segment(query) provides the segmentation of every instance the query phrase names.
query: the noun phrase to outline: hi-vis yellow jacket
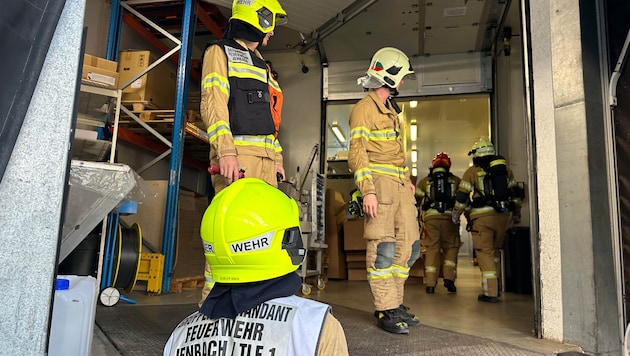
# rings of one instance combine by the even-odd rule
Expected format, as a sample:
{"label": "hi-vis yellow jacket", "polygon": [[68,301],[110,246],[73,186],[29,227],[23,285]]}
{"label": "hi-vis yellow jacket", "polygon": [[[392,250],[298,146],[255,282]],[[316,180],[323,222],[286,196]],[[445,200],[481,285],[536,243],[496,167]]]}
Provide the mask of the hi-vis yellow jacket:
{"label": "hi-vis yellow jacket", "polygon": [[[214,160],[224,156],[245,155],[270,158],[278,164],[283,164],[282,148],[273,131],[273,121],[271,124],[272,132],[259,135],[233,133],[233,128],[230,121],[230,100],[240,91],[248,91],[248,93],[239,93],[238,97],[247,99],[247,95],[251,96],[250,101],[260,101],[265,100],[270,111],[269,117],[271,120],[271,110],[268,86],[271,84],[281,94],[279,86],[269,73],[267,67],[261,68],[253,64],[252,56],[263,58],[258,51],[252,52],[247,49],[244,42],[236,39],[237,46],[231,47],[227,54],[222,45],[214,44],[205,49],[202,74],[200,114],[207,127],[211,149],[210,158]],[[253,84],[251,90],[244,88],[231,88],[230,80],[240,79],[247,79]],[[264,90],[253,90],[260,87]]]}
{"label": "hi-vis yellow jacket", "polygon": [[402,139],[400,122],[397,114],[388,100],[387,107],[376,94],[374,90],[370,90],[368,95],[358,102],[352,109],[349,120],[350,124],[350,143],[348,163],[350,168],[354,173],[355,183],[363,196],[376,193],[373,181],[373,175],[382,175],[401,183],[410,183],[410,173],[405,161]]}

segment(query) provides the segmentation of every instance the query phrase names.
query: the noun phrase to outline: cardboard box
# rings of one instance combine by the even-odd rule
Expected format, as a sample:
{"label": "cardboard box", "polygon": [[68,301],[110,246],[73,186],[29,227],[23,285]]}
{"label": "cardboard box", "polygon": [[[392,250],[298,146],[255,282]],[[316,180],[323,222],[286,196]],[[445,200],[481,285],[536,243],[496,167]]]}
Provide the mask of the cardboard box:
{"label": "cardboard box", "polygon": [[354,219],[348,220],[343,224],[344,248],[347,251],[351,251],[366,250],[367,246],[366,241],[363,237],[364,225],[364,218],[358,218]]}
{"label": "cardboard box", "polygon": [[357,261],[347,262],[348,269],[366,269],[366,264],[365,260],[363,261]]}
{"label": "cardboard box", "polygon": [[424,277],[424,261],[422,257],[422,255],[414,264],[411,268],[409,274],[410,277]]}
{"label": "cardboard box", "polygon": [[[146,107],[154,109],[173,109],[175,104],[175,97],[176,81],[177,77],[175,69],[168,63],[164,61],[141,77],[136,79],[129,85],[123,88],[122,102],[128,104],[139,104],[142,110]],[[120,77],[120,85],[124,85],[134,78],[152,64],[157,59],[149,50],[130,50],[120,52],[118,70]],[[134,110],[137,110],[136,105],[134,105]]]}
{"label": "cardboard box", "polygon": [[362,250],[358,251],[350,251],[346,252],[346,262],[355,262],[360,261],[365,262],[366,260],[366,252],[365,250]]}
{"label": "cardboard box", "polygon": [[348,269],[348,280],[358,281],[367,281],[367,271],[364,267],[363,269]]}
{"label": "cardboard box", "polygon": [[119,79],[119,74],[117,71],[117,62],[94,56],[88,54],[84,54],[84,58],[81,79],[92,85],[105,87],[115,89],[118,87]]}
{"label": "cardboard box", "polygon": [[327,277],[333,279],[347,279],[347,268],[345,260],[345,253],[343,247],[343,241],[341,231],[344,221],[346,220],[345,209],[346,204],[340,192],[330,189],[326,189],[325,196],[325,229],[326,235],[325,240],[328,246],[326,251],[327,255]]}
{"label": "cardboard box", "polygon": [[200,234],[200,227],[202,218],[208,205],[208,201],[207,197],[184,189],[180,189],[179,201],[178,238],[176,248],[177,254],[173,274],[173,279],[203,276],[205,260],[203,246]]}
{"label": "cardboard box", "polygon": [[[203,215],[208,204],[207,197],[182,188],[179,197],[179,207],[176,242],[175,241],[176,258],[172,279],[203,276],[205,259],[200,234],[200,226]],[[153,191],[145,193],[146,197],[139,203],[137,213],[120,217],[127,225],[138,223],[142,229],[143,245],[143,253],[153,252],[162,253],[163,230],[168,186],[168,180],[148,180],[143,182]]]}

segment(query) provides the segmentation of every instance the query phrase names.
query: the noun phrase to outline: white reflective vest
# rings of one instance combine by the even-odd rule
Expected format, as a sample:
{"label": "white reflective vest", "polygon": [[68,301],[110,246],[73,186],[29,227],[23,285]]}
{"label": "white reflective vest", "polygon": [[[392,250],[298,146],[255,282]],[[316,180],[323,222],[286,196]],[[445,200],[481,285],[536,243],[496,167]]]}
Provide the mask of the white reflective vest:
{"label": "white reflective vest", "polygon": [[293,355],[297,356],[310,355],[317,355],[321,332],[324,320],[330,309],[328,305],[315,301],[295,296],[291,296],[274,299],[265,302],[246,312],[241,313],[234,319],[223,318],[217,319],[210,319],[198,312],[193,313],[182,321],[173,331],[164,348],[163,356],[211,355],[268,356]]}

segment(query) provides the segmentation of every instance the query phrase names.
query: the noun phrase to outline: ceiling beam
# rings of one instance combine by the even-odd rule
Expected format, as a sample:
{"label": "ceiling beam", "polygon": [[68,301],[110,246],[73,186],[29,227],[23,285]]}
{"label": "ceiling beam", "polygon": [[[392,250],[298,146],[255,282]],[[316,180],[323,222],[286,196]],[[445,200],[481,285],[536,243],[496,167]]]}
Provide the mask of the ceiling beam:
{"label": "ceiling beam", "polygon": [[349,21],[360,13],[368,9],[368,8],[379,0],[357,0],[351,4],[332,18],[312,32],[309,39],[303,40],[299,45],[299,54],[304,54],[307,50],[311,48],[333,33]]}

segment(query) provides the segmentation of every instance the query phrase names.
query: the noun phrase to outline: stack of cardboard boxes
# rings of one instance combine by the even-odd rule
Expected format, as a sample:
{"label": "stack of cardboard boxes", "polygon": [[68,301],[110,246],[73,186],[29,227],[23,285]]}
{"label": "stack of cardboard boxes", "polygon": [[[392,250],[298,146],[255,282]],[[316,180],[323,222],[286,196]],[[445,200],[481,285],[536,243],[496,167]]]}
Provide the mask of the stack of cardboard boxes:
{"label": "stack of cardboard boxes", "polygon": [[343,226],[344,248],[346,255],[346,260],[348,271],[348,280],[367,280],[366,261],[366,241],[363,236],[363,232],[364,218],[355,218],[346,221]]}
{"label": "stack of cardboard boxes", "polygon": [[[208,205],[207,197],[182,188],[179,193],[179,209],[177,225],[177,235],[175,244],[176,258],[172,279],[197,278],[203,277],[205,259],[202,242],[200,235],[200,226],[203,215]],[[139,204],[137,213],[121,217],[127,225],[138,223],[142,229],[144,246],[142,252],[151,252],[160,253],[162,249],[163,229],[168,187],[168,180],[148,180],[144,181],[147,186],[145,196]],[[142,289],[142,284],[136,289]]]}
{"label": "stack of cardboard boxes", "polygon": [[120,75],[120,85],[130,84],[123,88],[122,99],[123,104],[133,106],[134,111],[140,111],[146,108],[151,109],[173,109],[175,104],[176,92],[175,94],[177,75],[173,67],[170,63],[162,62],[140,77],[136,78],[138,74],[147,69],[156,60],[156,56],[147,50],[129,50],[120,52],[118,71]]}
{"label": "stack of cardboard boxes", "polygon": [[89,85],[93,85],[110,89],[114,89],[118,88],[119,74],[117,71],[117,62],[108,60],[88,54],[84,54],[82,73],[82,81]]}
{"label": "stack of cardboard boxes", "polygon": [[[364,217],[347,219],[347,204],[339,191],[332,189],[327,189],[325,197],[326,209],[326,243],[328,247],[326,251],[326,257],[327,275],[328,279],[367,280],[366,259],[366,249],[367,245],[363,235]],[[423,261],[422,256],[412,267],[410,271],[410,277],[423,277]]]}
{"label": "stack of cardboard boxes", "polygon": [[346,257],[344,249],[343,238],[341,233],[343,225],[346,220],[346,212],[347,204],[344,199],[342,194],[338,191],[333,189],[326,189],[325,196],[325,228],[326,235],[325,240],[328,247],[325,252],[325,258],[327,269],[327,277],[331,279],[347,279],[347,274]]}

